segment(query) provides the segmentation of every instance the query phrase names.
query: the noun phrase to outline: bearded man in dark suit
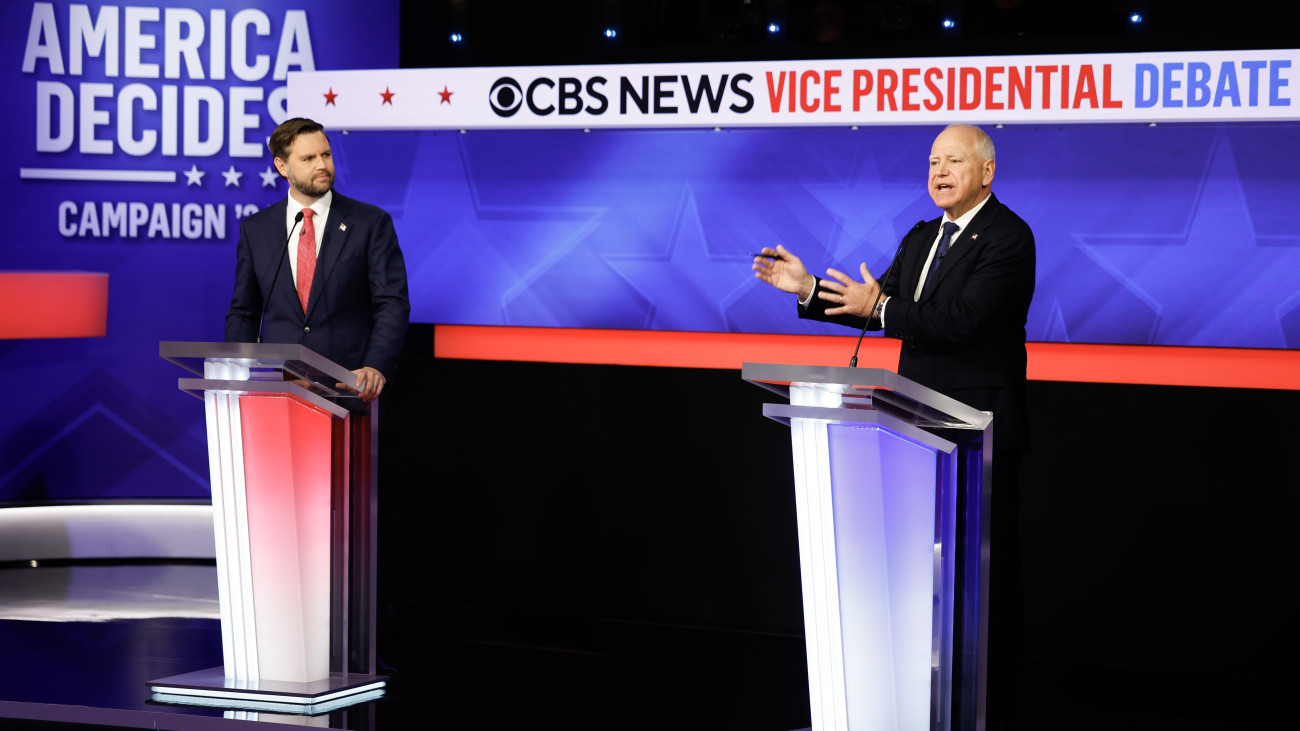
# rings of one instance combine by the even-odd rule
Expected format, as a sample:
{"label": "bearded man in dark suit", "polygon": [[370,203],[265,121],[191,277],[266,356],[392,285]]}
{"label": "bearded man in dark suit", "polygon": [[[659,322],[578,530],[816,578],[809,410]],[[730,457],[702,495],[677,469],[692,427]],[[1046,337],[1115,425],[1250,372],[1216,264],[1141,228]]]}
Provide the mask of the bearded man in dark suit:
{"label": "bearded man in dark suit", "polygon": [[991,193],[996,164],[995,147],[987,134],[972,125],[951,125],[934,140],[929,160],[928,192],[944,215],[916,225],[904,238],[897,261],[879,283],[864,264],[860,266],[862,282],[831,268],[823,280],[809,274],[800,260],[782,247],[762,249],[753,266],[757,278],[799,298],[799,316],[876,330],[902,340],[897,373],[975,408],[993,412],[993,506],[990,631],[989,728],[1009,728],[1020,642],[1019,496],[1018,473],[1021,456],[1029,442],[1026,397],[1026,320],[1035,285],[1035,242],[1029,226]]}
{"label": "bearded man in dark suit", "polygon": [[277,170],[289,183],[289,197],[243,220],[238,243],[235,289],[227,316],[225,337],[228,342],[257,342],[262,309],[265,305],[265,342],[302,344],[357,374],[359,395],[368,402],[377,398],[392,378],[405,337],[410,309],[404,261],[390,214],[375,206],[354,200],[333,191],[335,172],[329,140],[321,124],[299,117],[282,123],[273,131],[268,144]]}

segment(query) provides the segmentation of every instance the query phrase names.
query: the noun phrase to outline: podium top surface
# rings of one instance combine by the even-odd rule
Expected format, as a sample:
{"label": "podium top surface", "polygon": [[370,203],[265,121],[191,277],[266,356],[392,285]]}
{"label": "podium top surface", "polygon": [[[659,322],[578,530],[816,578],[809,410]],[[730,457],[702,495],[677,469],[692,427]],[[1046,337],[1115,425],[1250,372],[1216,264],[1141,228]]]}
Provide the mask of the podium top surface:
{"label": "podium top surface", "polygon": [[789,364],[743,363],[741,378],[789,398],[791,388],[806,387],[837,397],[844,407],[873,409],[888,413],[891,417],[928,429],[938,428],[984,430],[992,424],[992,414],[972,407],[885,369],[877,369]]}
{"label": "podium top surface", "polygon": [[334,384],[339,383],[356,386],[357,375],[301,344],[188,342],[163,341],[158,344],[161,357],[199,376],[204,376],[204,362],[224,362],[248,368],[254,381],[270,378],[278,380],[285,374],[318,386],[330,395],[345,396],[349,394],[335,392]]}

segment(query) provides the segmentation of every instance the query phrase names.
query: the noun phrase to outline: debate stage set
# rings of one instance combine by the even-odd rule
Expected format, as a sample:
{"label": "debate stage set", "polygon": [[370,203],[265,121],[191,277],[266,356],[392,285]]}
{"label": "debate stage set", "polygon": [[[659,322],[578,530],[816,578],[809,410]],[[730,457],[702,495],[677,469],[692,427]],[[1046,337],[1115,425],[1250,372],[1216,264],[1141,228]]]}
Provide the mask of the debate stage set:
{"label": "debate stage set", "polygon": [[[1294,458],[1300,400],[1300,255],[1290,151],[1300,149],[1300,52],[1287,32],[1300,18],[1209,2],[1051,3],[616,0],[561,9],[515,0],[470,2],[187,0],[149,5],[22,0],[0,8],[10,163],[2,185],[14,215],[0,245],[0,376],[9,387],[0,428],[0,728],[218,730],[287,725],[360,730],[416,728],[878,730],[1292,729],[1296,724],[1295,612],[1287,594],[1300,473]],[[900,341],[798,318],[794,299],[753,278],[754,252],[781,242],[813,271],[885,272],[908,231],[939,214],[926,188],[927,156],[937,132],[954,121],[980,124],[997,144],[995,195],[1034,229],[1036,287],[1027,322],[1029,448],[1019,466],[1019,492],[997,492],[992,415],[897,375]],[[223,342],[241,220],[287,195],[263,144],[277,123],[295,115],[319,120],[329,133],[339,192],[390,212],[408,269],[412,321],[394,380],[370,407],[346,393],[353,374],[303,345]],[[1022,600],[990,610],[990,574],[1014,565]],[[1019,552],[992,539],[994,508],[1018,511]],[[997,622],[1013,631],[988,660]]]}

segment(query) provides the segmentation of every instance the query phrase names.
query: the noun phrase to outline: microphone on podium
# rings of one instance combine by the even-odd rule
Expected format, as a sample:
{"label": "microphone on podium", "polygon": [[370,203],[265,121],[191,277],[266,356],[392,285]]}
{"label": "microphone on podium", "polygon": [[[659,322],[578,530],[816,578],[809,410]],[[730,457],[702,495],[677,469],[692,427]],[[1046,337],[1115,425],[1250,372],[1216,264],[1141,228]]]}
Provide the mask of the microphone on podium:
{"label": "microphone on podium", "polygon": [[264,325],[266,310],[277,279],[284,262],[287,258],[287,247],[289,242],[292,238],[294,231],[303,218],[303,212],[299,211],[296,215],[282,250],[282,255],[278,263],[269,288],[264,299],[259,324],[257,343],[261,343],[263,338]]}

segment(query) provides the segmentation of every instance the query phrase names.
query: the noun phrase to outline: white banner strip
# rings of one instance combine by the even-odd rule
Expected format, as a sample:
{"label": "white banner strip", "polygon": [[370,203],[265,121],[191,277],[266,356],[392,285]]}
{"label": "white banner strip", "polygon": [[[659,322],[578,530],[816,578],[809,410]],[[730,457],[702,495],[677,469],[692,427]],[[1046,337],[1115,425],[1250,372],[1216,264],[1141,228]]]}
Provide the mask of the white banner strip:
{"label": "white banner strip", "polygon": [[124,170],[85,169],[34,168],[19,168],[20,179],[41,180],[134,182],[176,182],[177,174],[173,171],[146,171]]}
{"label": "white banner strip", "polygon": [[1284,121],[1297,119],[1299,49],[1278,50],[801,61],[467,68],[305,72],[289,74],[287,107],[291,115],[311,117],[331,129],[481,129],[855,125],[929,125],[956,122],[1013,123],[1191,122],[1196,121]]}

